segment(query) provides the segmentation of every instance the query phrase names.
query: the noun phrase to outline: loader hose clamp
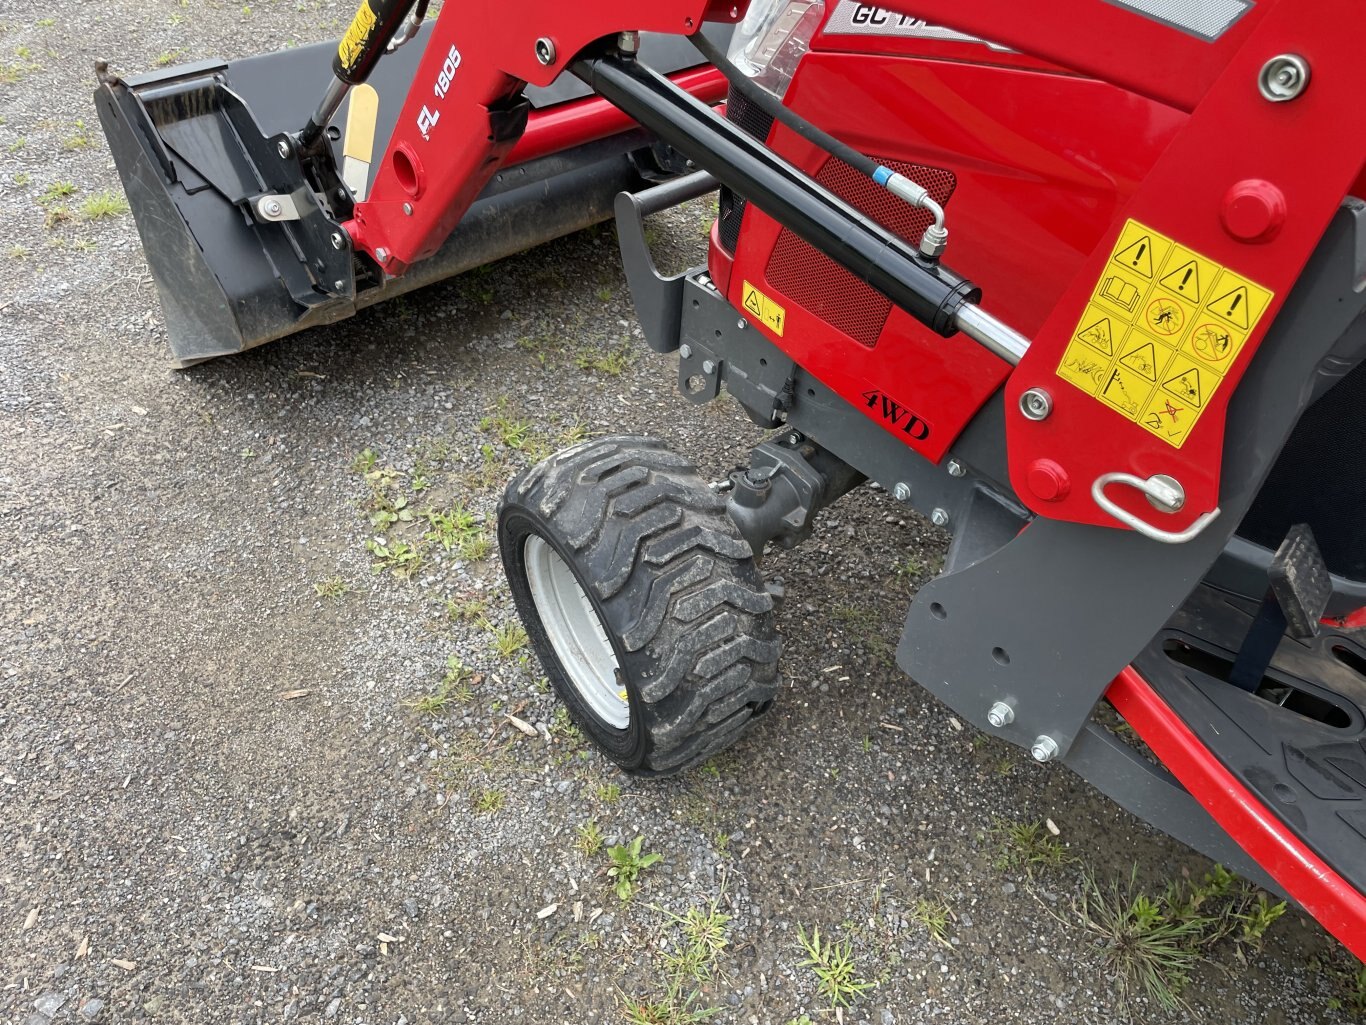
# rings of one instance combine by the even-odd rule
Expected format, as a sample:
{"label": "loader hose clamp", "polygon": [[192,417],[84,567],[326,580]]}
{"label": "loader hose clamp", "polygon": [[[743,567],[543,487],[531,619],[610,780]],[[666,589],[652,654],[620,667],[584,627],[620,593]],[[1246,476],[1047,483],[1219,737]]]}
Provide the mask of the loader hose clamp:
{"label": "loader hose clamp", "polygon": [[1105,495],[1105,489],[1112,484],[1123,484],[1134,488],[1144,494],[1155,508],[1169,514],[1178,511],[1184,504],[1185,494],[1179,483],[1165,475],[1155,475],[1146,479],[1127,473],[1113,472],[1100,475],[1092,485],[1091,494],[1097,506],[1118,521],[1138,533],[1152,540],[1168,544],[1183,544],[1195,538],[1221,514],[1219,506],[1201,515],[1186,530],[1178,532],[1166,531],[1153,526],[1134,514],[1122,508]]}

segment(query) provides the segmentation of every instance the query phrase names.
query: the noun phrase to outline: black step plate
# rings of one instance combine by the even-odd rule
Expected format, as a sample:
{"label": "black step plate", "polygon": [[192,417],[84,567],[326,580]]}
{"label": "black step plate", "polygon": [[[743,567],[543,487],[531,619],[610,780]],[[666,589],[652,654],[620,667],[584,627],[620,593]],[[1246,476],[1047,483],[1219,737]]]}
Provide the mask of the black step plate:
{"label": "black step plate", "polygon": [[1284,706],[1232,686],[1222,679],[1247,631],[1258,604],[1202,585],[1134,663],[1135,667],[1220,761],[1313,851],[1357,889],[1366,893],[1366,702],[1366,631],[1326,632],[1305,642],[1284,638],[1267,672],[1264,689],[1293,689]]}

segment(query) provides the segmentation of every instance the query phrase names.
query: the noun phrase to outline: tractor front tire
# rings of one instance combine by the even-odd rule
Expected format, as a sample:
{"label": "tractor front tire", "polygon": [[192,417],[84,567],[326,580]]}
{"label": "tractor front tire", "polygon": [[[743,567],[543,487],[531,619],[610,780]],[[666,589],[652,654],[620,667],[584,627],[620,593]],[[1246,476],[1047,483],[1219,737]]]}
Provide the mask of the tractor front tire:
{"label": "tractor front tire", "polygon": [[707,487],[691,463],[649,437],[612,437],[575,445],[523,472],[508,485],[498,512],[498,542],[514,601],[537,655],[574,721],[618,766],[637,775],[669,775],[693,766],[731,744],[773,702],[780,648],[772,605],[749,548],[726,512],[726,502]]}

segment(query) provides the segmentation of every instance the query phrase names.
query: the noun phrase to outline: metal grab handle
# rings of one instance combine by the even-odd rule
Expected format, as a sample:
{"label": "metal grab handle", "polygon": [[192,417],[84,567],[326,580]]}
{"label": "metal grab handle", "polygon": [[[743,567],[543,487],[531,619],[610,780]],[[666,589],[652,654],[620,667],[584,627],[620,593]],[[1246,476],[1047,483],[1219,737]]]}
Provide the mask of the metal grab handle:
{"label": "metal grab handle", "polygon": [[1100,475],[1092,485],[1091,494],[1097,506],[1117,520],[1149,539],[1168,544],[1181,544],[1191,541],[1219,516],[1221,510],[1217,507],[1197,518],[1186,530],[1179,532],[1165,531],[1155,527],[1117,505],[1104,494],[1105,488],[1114,483],[1125,484],[1138,490],[1168,513],[1178,511],[1184,503],[1185,495],[1179,484],[1170,478],[1160,475],[1145,479],[1127,473],[1115,472]]}

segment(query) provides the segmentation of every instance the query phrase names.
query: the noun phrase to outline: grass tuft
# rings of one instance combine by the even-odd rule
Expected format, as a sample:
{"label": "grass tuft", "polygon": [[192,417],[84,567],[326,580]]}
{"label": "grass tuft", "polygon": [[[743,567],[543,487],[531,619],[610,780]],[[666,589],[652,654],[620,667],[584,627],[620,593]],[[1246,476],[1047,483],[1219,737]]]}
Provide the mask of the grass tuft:
{"label": "grass tuft", "polygon": [[816,977],[818,994],[836,1008],[848,1007],[853,1000],[874,987],[875,983],[864,980],[858,976],[850,941],[830,943],[822,941],[818,927],[814,927],[809,935],[798,925],[798,941],[805,955],[799,966],[810,968]]}

